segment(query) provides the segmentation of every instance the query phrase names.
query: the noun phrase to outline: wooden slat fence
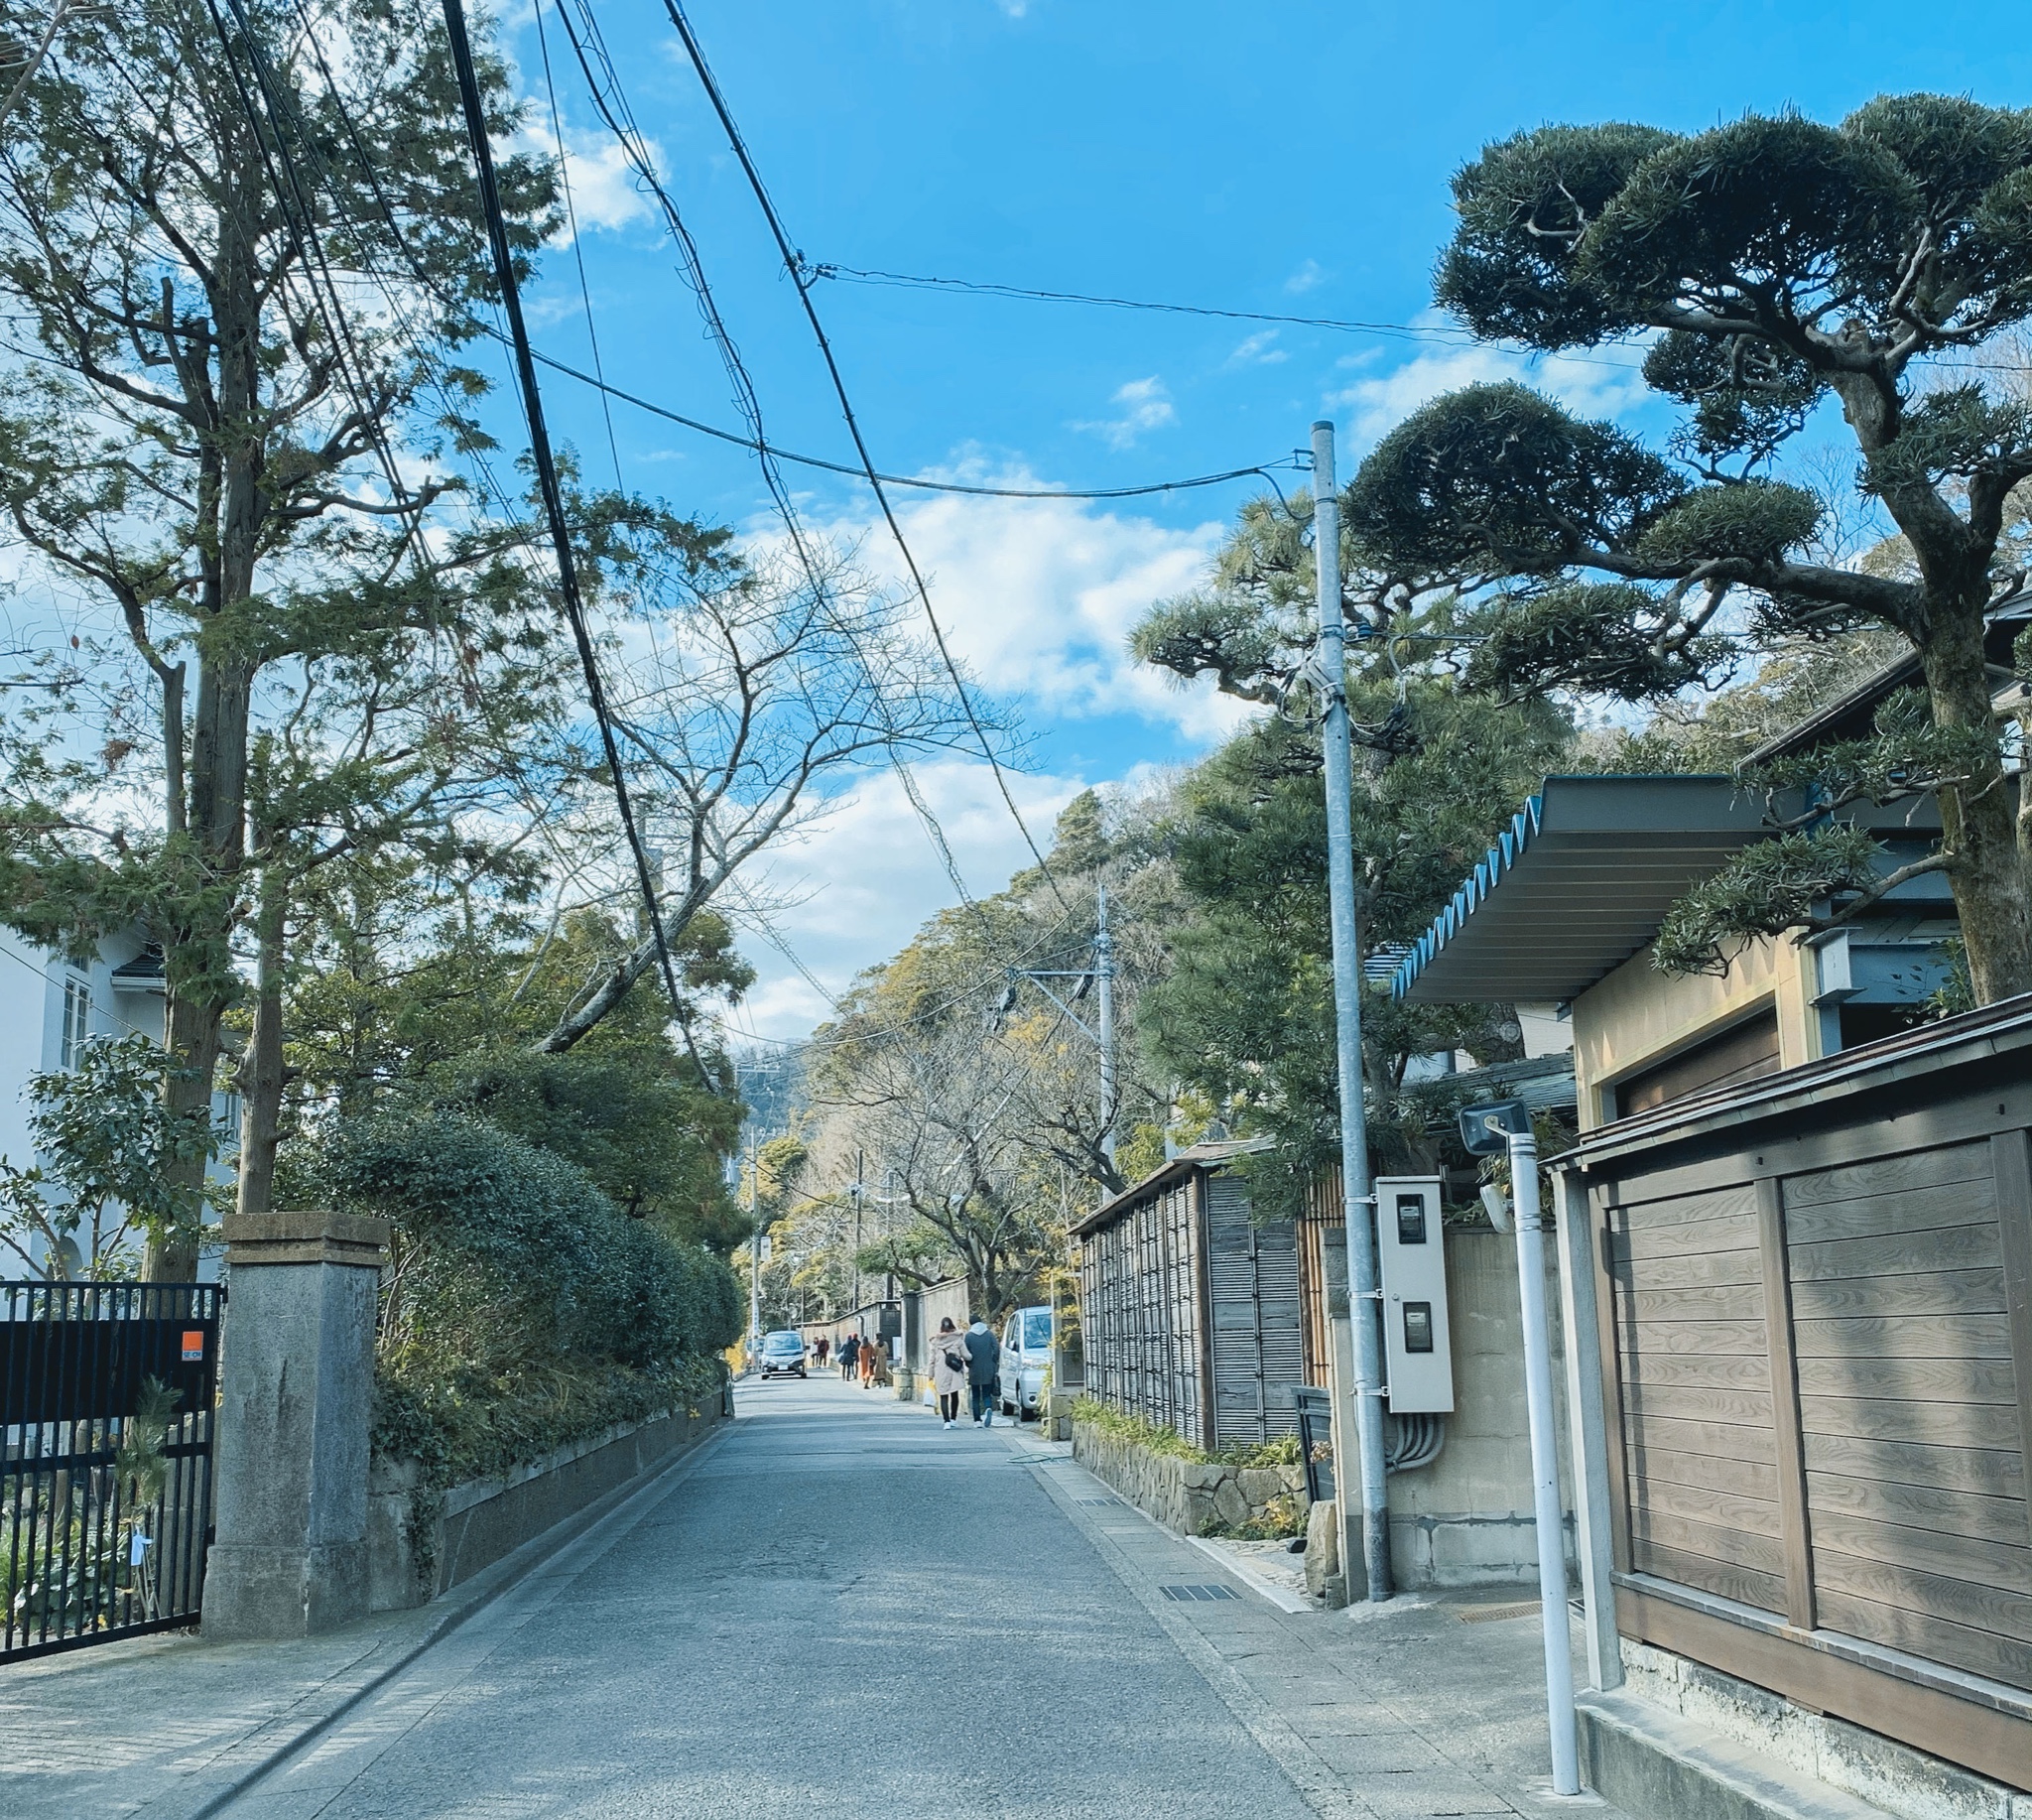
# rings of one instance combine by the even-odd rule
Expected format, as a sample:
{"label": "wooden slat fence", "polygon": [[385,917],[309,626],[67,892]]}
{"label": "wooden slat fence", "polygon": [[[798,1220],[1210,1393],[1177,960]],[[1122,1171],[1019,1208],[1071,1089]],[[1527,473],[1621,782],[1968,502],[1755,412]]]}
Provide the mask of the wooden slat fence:
{"label": "wooden slat fence", "polygon": [[2026,1476],[2032,1421],[2032,1002],[2022,1000],[1603,1129],[1580,1151],[1595,1227],[1623,1629],[2022,1787],[2032,1787],[2032,1515]]}

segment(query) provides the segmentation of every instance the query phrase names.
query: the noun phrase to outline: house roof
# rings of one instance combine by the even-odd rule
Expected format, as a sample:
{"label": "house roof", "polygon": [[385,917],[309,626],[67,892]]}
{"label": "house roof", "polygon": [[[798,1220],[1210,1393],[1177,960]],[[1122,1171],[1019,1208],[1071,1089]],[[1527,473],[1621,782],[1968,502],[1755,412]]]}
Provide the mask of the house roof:
{"label": "house roof", "polygon": [[[1837,740],[1865,737],[1872,731],[1877,709],[1894,693],[1922,682],[1919,654],[1910,652],[1883,667],[1804,718],[1756,746],[1741,762],[1746,767],[1764,764]],[[2019,591],[1990,609],[1985,628],[1985,651],[1993,692],[2015,683],[2014,647],[2016,639],[2032,622],[2032,592]]]}
{"label": "house roof", "polygon": [[1392,995],[1417,1002],[1561,1001],[1578,995],[1649,944],[1674,901],[1720,868],[1743,846],[1768,836],[1760,801],[1723,776],[1548,777],[1397,969]]}
{"label": "house roof", "polygon": [[1197,1171],[1216,1169],[1235,1157],[1272,1147],[1269,1138],[1253,1138],[1203,1143],[1185,1147],[1155,1170],[1071,1225],[1070,1233],[1077,1237],[1119,1218],[1131,1204],[1186,1178]]}

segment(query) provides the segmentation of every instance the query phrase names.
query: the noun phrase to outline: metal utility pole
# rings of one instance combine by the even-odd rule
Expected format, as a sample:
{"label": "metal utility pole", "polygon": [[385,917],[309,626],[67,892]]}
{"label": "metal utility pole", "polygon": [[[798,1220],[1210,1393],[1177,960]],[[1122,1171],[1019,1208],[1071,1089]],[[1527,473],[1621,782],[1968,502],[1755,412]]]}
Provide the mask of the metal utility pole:
{"label": "metal utility pole", "polygon": [[858,1330],[858,1311],[861,1306],[861,1289],[858,1257],[863,1238],[862,1226],[864,1195],[864,1151],[856,1149],[854,1177],[849,1189],[854,1210],[853,1302]]}
{"label": "metal utility pole", "polygon": [[[1323,737],[1329,844],[1329,882],[1350,1325],[1352,1329],[1362,1555],[1369,1601],[1388,1600],[1392,1592],[1385,1477],[1377,1254],[1372,1224],[1374,1196],[1367,1149],[1360,1025],[1360,955],[1357,941],[1351,813],[1352,772],[1345,681],[1345,628],[1342,614],[1334,425],[1322,420],[1313,426],[1314,532],[1318,583],[1319,642],[1315,665],[1325,707]],[[1336,1459],[1335,1481],[1341,1504],[1342,1564],[1352,1593],[1351,1479],[1343,1451]]]}
{"label": "metal utility pole", "polygon": [[759,1182],[755,1136],[751,1130],[748,1145],[748,1209],[752,1224],[751,1294],[749,1348],[751,1360],[759,1354],[761,1335],[760,1308],[760,1279],[763,1261],[763,1239],[758,1218]]}
{"label": "metal utility pole", "polygon": [[[1100,1149],[1110,1168],[1114,1164],[1116,1147],[1117,1072],[1113,992],[1115,973],[1112,938],[1108,929],[1104,885],[1097,887],[1097,924],[1090,970],[1007,970],[1008,984],[1000,1001],[990,1009],[987,1029],[992,1036],[1015,1001],[1018,981],[1026,979],[1037,985],[1079,1031],[1097,1046],[1100,1058],[1099,1113],[1101,1122]],[[1089,1025],[1073,1008],[1093,985],[1098,987],[1098,1010],[1095,1025]],[[1062,996],[1048,981],[1077,981],[1070,998]]]}
{"label": "metal utility pole", "polygon": [[1094,949],[1098,1003],[1098,1044],[1100,1055],[1100,1111],[1102,1122],[1101,1150],[1110,1168],[1115,1164],[1116,1069],[1113,999],[1114,963],[1112,939],[1108,930],[1105,886],[1098,886],[1098,915]]}

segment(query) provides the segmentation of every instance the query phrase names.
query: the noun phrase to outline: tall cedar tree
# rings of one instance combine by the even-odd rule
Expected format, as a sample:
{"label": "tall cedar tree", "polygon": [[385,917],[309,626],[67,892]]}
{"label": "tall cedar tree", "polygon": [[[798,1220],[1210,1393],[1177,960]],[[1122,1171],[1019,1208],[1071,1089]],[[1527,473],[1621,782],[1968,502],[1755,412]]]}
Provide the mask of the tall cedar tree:
{"label": "tall cedar tree", "polygon": [[[17,537],[109,609],[147,678],[154,800],[81,817],[20,770],[0,838],[7,920],[35,939],[73,948],[138,917],[165,947],[172,1109],[206,1106],[220,1061],[222,1020],[238,993],[231,940],[249,905],[263,832],[251,829],[267,680],[438,613],[437,589],[397,586],[418,513],[435,493],[375,484],[387,441],[427,384],[469,394],[481,382],[417,356],[418,339],[454,343],[470,335],[490,278],[459,108],[436,9],[420,0],[300,0],[247,7],[251,41],[199,0],[140,0],[129,8],[79,12],[19,100],[0,159],[0,278],[19,350],[0,399],[0,501]],[[512,239],[525,252],[539,242],[553,207],[549,171],[514,157],[501,166]],[[150,1245],[150,1275],[180,1277],[194,1264],[194,1229]],[[489,57],[482,66],[496,132],[514,126],[503,67]],[[465,628],[440,620],[420,628],[457,653]],[[368,272],[399,279],[393,303],[365,280]],[[265,939],[282,915],[271,895],[260,918]]]}
{"label": "tall cedar tree", "polygon": [[[1977,1001],[2032,989],[2032,845],[2005,776],[1984,658],[1986,612],[2023,585],[1998,551],[2011,493],[2032,474],[2032,409],[1952,375],[1966,353],[2032,317],[2032,114],[1924,94],[1877,98],[1838,125],[1756,116],[1687,138],[1639,125],[1541,128],[1490,146],[1454,181],[1460,228],[1438,267],[1437,300],[1479,335],[1554,351],[1653,336],[1642,369],[1653,391],[1685,407],[1669,461],[1610,425],[1583,421],[1519,385],[1477,385],[1424,407],[1383,441],[1348,487],[1346,522],[1382,607],[1456,588],[1482,602],[1469,678],[1511,695],[1554,689],[1653,700],[1722,674],[1762,641],[1873,623],[1894,628],[1919,655],[1931,718],[1885,727],[1879,750],[1846,753],[1837,791],[1858,797],[1926,780],[1940,798],[1945,839],[1926,864],[1951,878]],[[1857,483],[1892,519],[1911,553],[1907,578],[1816,561],[1822,502],[1770,470],[1832,398],[1860,455]],[[1882,866],[1853,832],[1836,826],[1792,843],[1793,864],[1739,897],[1733,933],[1775,932],[1800,922],[1820,897],[1880,891]]]}

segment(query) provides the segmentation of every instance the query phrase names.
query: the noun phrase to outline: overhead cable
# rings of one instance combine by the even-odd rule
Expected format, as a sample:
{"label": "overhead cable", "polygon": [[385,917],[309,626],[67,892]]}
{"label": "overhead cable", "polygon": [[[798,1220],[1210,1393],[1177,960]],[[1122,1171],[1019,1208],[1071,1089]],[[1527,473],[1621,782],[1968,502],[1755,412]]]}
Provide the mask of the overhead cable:
{"label": "overhead cable", "polygon": [[1037,844],[1015,800],[992,743],[973,707],[971,697],[934,607],[926,582],[898,520],[864,439],[830,343],[813,302],[805,264],[793,245],[679,0],[665,0],[667,11],[770,229],[827,370],[844,421],[866,478],[913,583],[940,655],[1003,800],[1035,861],[1063,907],[1071,913],[1047,858]]}
{"label": "overhead cable", "polygon": [[704,1083],[714,1093],[719,1089],[692,1044],[689,1009],[678,984],[653,872],[636,821],[585,614],[558,475],[522,311],[517,279],[494,172],[483,99],[476,74],[461,0],[442,0],[497,277],[514,348],[532,454],[556,557],[561,597],[572,628],[667,991]]}
{"label": "overhead cable", "polygon": [[[558,0],[558,13],[586,81],[591,102],[618,143],[631,169],[658,204],[668,230],[681,255],[685,275],[732,387],[736,406],[749,426],[762,477],[810,586],[822,600],[830,591],[809,544],[795,504],[769,451],[758,392],[718,305],[698,247],[670,193],[659,178],[588,0],[578,0],[579,23],[575,26],[564,0]],[[921,792],[905,758],[892,741],[889,761],[959,898],[977,916],[981,915],[941,826]],[[881,682],[850,630],[847,634],[879,709],[887,710]]]}
{"label": "overhead cable", "polygon": [[[901,274],[855,268],[827,262],[804,266],[812,280],[833,279],[868,285],[948,291],[1012,299],[1285,325],[1387,336],[1460,347],[1487,345],[1469,330],[1442,325],[1410,325],[1250,311],[1040,289],[936,276]],[[1638,371],[1638,362],[1607,360],[1584,354],[1562,354],[1559,358],[1593,365]]]}
{"label": "overhead cable", "polygon": [[1422,325],[1250,311],[1029,288],[998,283],[861,269],[830,262],[805,264],[804,269],[813,280],[831,279],[886,287],[943,290],[1015,299],[1310,327],[1419,339],[1470,343],[1472,338],[1466,331],[1438,325]]}

